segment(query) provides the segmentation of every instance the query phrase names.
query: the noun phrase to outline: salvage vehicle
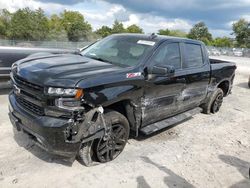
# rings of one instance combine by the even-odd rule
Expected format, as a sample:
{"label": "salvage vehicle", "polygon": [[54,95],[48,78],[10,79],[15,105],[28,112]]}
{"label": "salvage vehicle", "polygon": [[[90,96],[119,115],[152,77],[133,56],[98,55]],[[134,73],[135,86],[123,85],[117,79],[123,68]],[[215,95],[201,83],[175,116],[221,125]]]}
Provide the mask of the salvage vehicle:
{"label": "salvage vehicle", "polygon": [[214,49],[211,50],[211,55],[214,56],[220,56],[221,54],[222,53],[218,50],[214,48]]}
{"label": "salvage vehicle", "polygon": [[38,146],[51,153],[68,158],[72,161],[76,158],[88,167],[95,161],[103,163],[115,159],[123,150],[130,136],[136,137],[140,134],[148,135],[155,132],[185,120],[202,111],[207,114],[218,112],[223,102],[223,98],[230,93],[235,73],[236,65],[232,63],[213,59],[209,59],[205,46],[202,42],[194,40],[156,35],[132,34],[116,34],[107,37],[91,45],[78,54],[68,54],[32,55],[13,64],[11,76],[13,89],[9,96],[9,117],[15,128],[28,134]]}
{"label": "salvage vehicle", "polygon": [[237,57],[242,57],[243,55],[243,51],[239,49],[233,49],[233,55]]}
{"label": "salvage vehicle", "polygon": [[8,81],[10,80],[10,73],[12,64],[18,60],[22,59],[32,54],[37,53],[43,53],[41,54],[51,53],[55,54],[62,53],[74,53],[77,51],[64,49],[43,48],[39,48],[15,47],[4,46],[0,46],[0,84],[4,84]]}

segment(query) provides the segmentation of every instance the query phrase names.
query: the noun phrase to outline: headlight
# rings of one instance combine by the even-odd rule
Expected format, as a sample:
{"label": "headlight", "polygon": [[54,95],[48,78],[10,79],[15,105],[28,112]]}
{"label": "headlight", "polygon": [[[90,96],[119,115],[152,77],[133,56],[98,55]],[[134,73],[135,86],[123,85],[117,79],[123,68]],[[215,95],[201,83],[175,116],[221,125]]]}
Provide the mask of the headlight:
{"label": "headlight", "polygon": [[71,110],[81,110],[85,108],[81,106],[81,104],[80,100],[69,98],[60,98],[55,100],[55,105],[60,108],[62,109]]}
{"label": "headlight", "polygon": [[81,89],[73,89],[57,88],[49,87],[47,91],[48,94],[54,96],[71,96],[76,98],[79,99],[83,96],[83,90]]}

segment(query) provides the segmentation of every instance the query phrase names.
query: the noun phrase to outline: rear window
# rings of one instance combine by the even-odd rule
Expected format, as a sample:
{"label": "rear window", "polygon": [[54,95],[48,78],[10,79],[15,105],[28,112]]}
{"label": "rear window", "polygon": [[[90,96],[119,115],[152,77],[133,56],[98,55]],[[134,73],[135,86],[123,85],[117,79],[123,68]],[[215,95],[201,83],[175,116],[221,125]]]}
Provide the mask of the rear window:
{"label": "rear window", "polygon": [[185,51],[186,57],[184,65],[184,68],[197,67],[201,67],[203,64],[203,59],[201,45],[193,44],[186,43],[185,46]]}

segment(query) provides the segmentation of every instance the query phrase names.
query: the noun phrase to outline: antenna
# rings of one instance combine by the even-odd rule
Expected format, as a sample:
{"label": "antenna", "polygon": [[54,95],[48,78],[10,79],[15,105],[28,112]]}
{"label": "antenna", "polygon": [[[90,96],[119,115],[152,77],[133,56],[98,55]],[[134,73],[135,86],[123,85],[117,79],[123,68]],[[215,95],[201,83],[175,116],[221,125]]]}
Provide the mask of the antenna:
{"label": "antenna", "polygon": [[158,36],[154,33],[152,33],[151,36],[152,39],[156,38]]}

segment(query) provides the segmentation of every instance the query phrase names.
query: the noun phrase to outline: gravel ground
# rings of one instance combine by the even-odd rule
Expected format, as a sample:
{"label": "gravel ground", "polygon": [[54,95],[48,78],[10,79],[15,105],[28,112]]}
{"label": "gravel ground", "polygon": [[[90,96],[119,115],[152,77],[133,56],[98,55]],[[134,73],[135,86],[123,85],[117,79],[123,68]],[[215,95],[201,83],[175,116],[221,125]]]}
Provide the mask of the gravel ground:
{"label": "gravel ground", "polygon": [[154,187],[244,187],[250,187],[249,171],[250,163],[250,90],[247,86],[247,82],[250,71],[250,58],[221,57],[220,58],[237,62],[238,67],[232,95],[225,98],[222,108],[219,113],[212,115],[199,114],[190,120],[147,138],[141,136],[138,140],[130,139],[123,153],[115,160],[106,164],[102,164],[88,168],[83,166],[76,161],[72,164],[67,163],[62,160],[54,158],[32,144],[26,136],[21,133],[14,133],[10,122],[8,118],[8,108],[7,91],[1,91],[0,98],[0,187],[127,187],[141,187],[145,188]]}

